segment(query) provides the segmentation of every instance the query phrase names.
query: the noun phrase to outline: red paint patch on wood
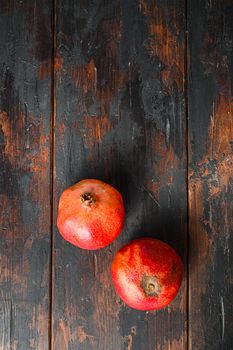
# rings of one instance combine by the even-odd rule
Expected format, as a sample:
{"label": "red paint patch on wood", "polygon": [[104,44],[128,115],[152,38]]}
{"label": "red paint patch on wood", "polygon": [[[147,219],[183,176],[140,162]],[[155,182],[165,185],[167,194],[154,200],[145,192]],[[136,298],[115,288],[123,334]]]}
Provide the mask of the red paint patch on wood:
{"label": "red paint patch on wood", "polygon": [[85,342],[86,341],[88,341],[91,346],[94,346],[94,338],[93,336],[86,333],[83,326],[79,326],[78,329],[78,339],[81,344]]}
{"label": "red paint patch on wood", "polygon": [[[36,125],[34,122],[36,118],[31,113],[26,117],[21,111],[18,117],[13,120],[4,111],[0,111],[0,126],[3,132],[4,142],[3,155],[7,163],[8,161],[13,171],[19,174],[31,174],[30,180],[28,184],[28,190],[30,194],[30,200],[33,202],[43,206],[49,192],[49,183],[47,180],[49,176],[50,148],[49,147],[49,135],[45,133],[45,129],[43,123],[43,116],[40,117],[38,122]],[[42,232],[47,232],[47,212],[43,210],[40,217],[38,220],[38,229]],[[20,215],[19,213],[15,213],[16,217]],[[6,206],[11,206],[8,202]],[[19,217],[19,223],[21,220]]]}
{"label": "red paint patch on wood", "polygon": [[8,117],[6,112],[2,111],[0,111],[0,126],[3,133],[4,141],[4,148],[3,152],[5,155],[9,155],[12,154],[12,148],[13,146],[11,140],[11,133],[10,118]]}
{"label": "red paint patch on wood", "polygon": [[231,97],[230,90],[228,95],[219,95],[215,101],[213,107],[213,113],[211,119],[211,124],[209,130],[209,137],[210,141],[209,144],[208,155],[214,158],[219,158],[227,156],[232,157],[232,148],[230,143],[233,139],[233,105]]}
{"label": "red paint patch on wood", "polygon": [[62,140],[64,136],[65,127],[65,123],[64,120],[60,123],[58,123],[56,128],[58,133],[59,138]]}
{"label": "red paint patch on wood", "polygon": [[[49,154],[49,136],[45,134],[43,123],[43,116],[40,116],[40,121],[36,124],[34,123],[35,117],[31,113],[26,117],[21,111],[17,118],[13,120],[3,111],[0,111],[0,125],[4,135],[4,148],[3,153],[14,167],[19,167],[26,172],[31,172],[40,173],[41,176],[46,175],[44,171],[48,168]],[[22,157],[22,152],[24,152],[24,157]],[[17,130],[17,134],[15,135],[15,130]],[[39,157],[38,154],[38,146],[39,148]],[[37,153],[37,157],[35,157],[35,153]]]}
{"label": "red paint patch on wood", "polygon": [[175,11],[169,15],[173,25],[173,31],[169,28],[169,24],[167,21],[167,13],[165,13],[166,7],[155,6],[155,2],[144,0],[140,0],[139,5],[141,10],[147,19],[149,34],[150,32],[150,37],[144,44],[151,56],[157,56],[160,60],[164,67],[161,73],[162,80],[170,93],[174,90],[174,82],[179,91],[184,91],[184,57],[185,45],[184,40],[179,42],[178,37],[182,34],[183,36],[183,30],[184,26],[182,22],[184,22],[184,17],[179,17],[181,16]]}
{"label": "red paint patch on wood", "polygon": [[106,115],[98,117],[96,116],[89,116],[87,115],[82,118],[83,120],[82,124],[83,124],[84,129],[82,133],[83,137],[83,141],[85,146],[90,149],[96,144],[101,143],[101,142],[106,134],[107,134],[112,130],[113,126],[109,119]]}
{"label": "red paint patch on wood", "polygon": [[66,321],[60,320],[59,323],[59,332],[56,333],[53,348],[55,349],[59,349],[59,348],[63,349],[67,349],[70,341],[72,340],[71,331],[70,329],[65,322]]}
{"label": "red paint patch on wood", "polygon": [[74,342],[78,341],[81,344],[88,342],[90,347],[94,347],[94,337],[91,335],[87,334],[83,326],[78,326],[76,331],[72,332],[69,326],[64,320],[60,320],[59,323],[59,332],[57,332],[55,336],[53,348],[56,349],[68,349],[69,345],[70,342]]}
{"label": "red paint patch on wood", "polygon": [[82,89],[84,93],[91,92],[96,95],[97,85],[97,70],[95,66],[94,60],[92,60],[88,63],[80,67],[73,67],[72,70],[72,77],[76,85]]}
{"label": "red paint patch on wood", "polygon": [[[218,95],[213,105],[213,113],[212,115],[208,133],[207,146],[207,151],[205,156],[198,164],[198,174],[194,170],[190,172],[190,177],[195,178],[199,181],[202,180],[208,183],[210,197],[215,196],[222,193],[222,191],[226,192],[230,179],[233,179],[233,158],[231,140],[233,140],[233,105],[231,95],[231,90],[230,87],[227,95]],[[214,166],[209,163],[214,160]]]}
{"label": "red paint patch on wood", "polygon": [[[199,178],[194,180],[189,180],[189,211],[190,243],[192,251],[189,264],[190,266],[190,275],[191,277],[189,291],[189,301],[190,305],[195,304],[195,310],[201,310],[201,301],[205,294],[208,287],[205,281],[204,284],[201,276],[208,276],[208,266],[210,266],[213,258],[211,248],[211,241],[203,225],[204,207],[204,202],[203,183]],[[191,339],[193,334],[199,334],[200,338],[204,338],[204,328],[199,326],[199,323],[195,322],[192,317],[192,328],[189,329]]]}
{"label": "red paint patch on wood", "polygon": [[51,77],[51,61],[45,61],[41,63],[40,64],[38,70],[38,74],[37,76],[39,80],[43,80]]}
{"label": "red paint patch on wood", "polygon": [[131,334],[127,336],[126,335],[125,339],[127,343],[127,350],[132,350],[133,342],[133,338]]}
{"label": "red paint patch on wood", "polygon": [[64,59],[59,55],[58,57],[58,54],[56,58],[55,56],[54,64],[54,68],[55,72],[60,72],[63,66]]}
{"label": "red paint patch on wood", "polygon": [[180,339],[167,340],[166,338],[165,338],[163,347],[156,348],[155,350],[177,350],[186,349],[186,345],[183,339],[185,339],[185,335],[184,333]]}
{"label": "red paint patch on wood", "polygon": [[148,188],[155,196],[158,200],[160,191],[165,185],[173,186],[174,174],[179,170],[181,162],[179,158],[175,153],[173,148],[171,144],[167,148],[166,141],[166,135],[163,133],[157,130],[154,137],[152,144],[153,149],[153,153],[160,159],[158,164],[155,162],[153,165],[154,171],[156,175],[156,181],[148,181]]}
{"label": "red paint patch on wood", "polygon": [[85,96],[87,93],[91,93],[93,99],[97,98],[101,115],[109,115],[110,104],[112,98],[117,98],[117,94],[119,89],[124,86],[126,76],[125,72],[120,72],[119,61],[119,54],[118,54],[122,28],[121,17],[120,11],[118,10],[115,18],[104,20],[99,24],[99,34],[103,43],[102,50],[101,48],[102,53],[101,57],[96,59],[92,59],[84,65],[72,67],[71,75],[75,83],[76,87],[79,87],[81,91],[80,101],[78,107],[79,112],[83,110],[86,114],[90,114],[87,106],[85,106]]}

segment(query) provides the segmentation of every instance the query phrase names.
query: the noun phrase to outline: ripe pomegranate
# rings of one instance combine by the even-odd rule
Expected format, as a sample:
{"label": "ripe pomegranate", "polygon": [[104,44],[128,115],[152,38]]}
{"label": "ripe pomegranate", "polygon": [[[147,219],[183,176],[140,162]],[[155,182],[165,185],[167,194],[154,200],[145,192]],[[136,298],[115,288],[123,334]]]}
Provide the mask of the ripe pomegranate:
{"label": "ripe pomegranate", "polygon": [[141,238],[133,241],[120,249],[115,256],[112,266],[112,277],[115,288],[119,295],[126,304],[131,307],[140,310],[153,310],[162,308],[169,304],[175,297],[180,287],[183,273],[183,265],[181,259],[169,245],[159,240],[151,238]]}
{"label": "ripe pomegranate", "polygon": [[58,228],[63,238],[72,244],[81,248],[93,250],[101,248],[111,243],[120,233],[123,227],[124,213],[125,213],[121,194],[113,187],[99,180],[93,179],[85,179],[66,189],[62,194],[59,203],[57,223]]}

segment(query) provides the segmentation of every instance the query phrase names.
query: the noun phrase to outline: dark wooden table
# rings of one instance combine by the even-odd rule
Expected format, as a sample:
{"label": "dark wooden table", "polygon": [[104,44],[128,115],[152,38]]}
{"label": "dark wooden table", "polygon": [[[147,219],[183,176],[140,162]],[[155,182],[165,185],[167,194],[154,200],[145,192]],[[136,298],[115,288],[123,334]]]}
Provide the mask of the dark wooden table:
{"label": "dark wooden table", "polygon": [[[233,105],[232,101],[233,75],[233,0],[6,0],[0,0],[0,261],[0,350],[233,350]],[[140,312],[126,307],[116,295],[111,282],[109,271],[114,254],[123,244],[138,236],[154,236],[171,244],[181,256],[185,265],[185,277],[179,294],[170,306],[157,312]],[[123,194],[127,212],[123,234],[112,244],[99,251],[79,250],[62,239],[56,228],[57,202],[63,189],[83,178],[99,178],[117,187]]]}

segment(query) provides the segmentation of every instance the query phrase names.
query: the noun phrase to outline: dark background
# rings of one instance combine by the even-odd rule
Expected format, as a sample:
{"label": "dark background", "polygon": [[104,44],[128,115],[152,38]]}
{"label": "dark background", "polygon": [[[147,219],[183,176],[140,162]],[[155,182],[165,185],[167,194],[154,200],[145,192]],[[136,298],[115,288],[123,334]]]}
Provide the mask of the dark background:
{"label": "dark background", "polygon": [[[233,342],[233,112],[232,93],[233,71],[233,1],[226,0],[0,0],[0,269],[0,350],[233,350]],[[179,295],[167,308],[154,312],[142,312],[130,309],[121,302],[113,289],[109,272],[114,253],[126,242],[139,236],[152,236],[170,243],[181,256],[185,266],[185,275]],[[99,178],[117,187],[123,194],[127,215],[123,233],[113,244],[99,251],[86,251],[75,248],[61,238],[56,227],[57,204],[61,191],[81,179],[89,177]]]}

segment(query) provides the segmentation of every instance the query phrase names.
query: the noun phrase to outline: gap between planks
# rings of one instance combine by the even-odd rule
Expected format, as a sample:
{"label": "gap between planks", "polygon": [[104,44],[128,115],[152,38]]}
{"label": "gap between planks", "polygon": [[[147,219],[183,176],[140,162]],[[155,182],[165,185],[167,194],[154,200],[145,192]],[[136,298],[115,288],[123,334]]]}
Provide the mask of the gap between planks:
{"label": "gap between planks", "polygon": [[189,42],[188,19],[188,0],[185,0],[185,34],[184,67],[184,72],[185,76],[184,83],[184,89],[185,109],[186,131],[186,141],[185,139],[186,147],[186,194],[187,216],[186,221],[187,219],[186,240],[186,266],[187,270],[186,279],[187,277],[186,286],[186,317],[187,321],[186,330],[186,346],[187,350],[191,349],[190,348],[190,340],[189,333],[190,321],[189,316],[190,316],[189,312],[190,308],[189,277],[189,257],[190,248],[189,225],[189,220],[190,216],[189,209],[189,106],[188,91],[189,83],[188,76],[189,54]]}
{"label": "gap between planks", "polygon": [[53,255],[54,249],[54,203],[54,184],[55,160],[55,131],[56,109],[55,81],[55,65],[56,43],[56,0],[52,0],[51,19],[52,46],[51,55],[51,112],[50,135],[50,220],[51,218],[50,225],[51,248],[50,253],[50,282],[49,319],[49,327],[48,331],[49,339],[49,350],[53,349],[53,295],[53,265],[54,259]]}

